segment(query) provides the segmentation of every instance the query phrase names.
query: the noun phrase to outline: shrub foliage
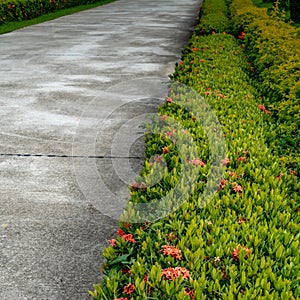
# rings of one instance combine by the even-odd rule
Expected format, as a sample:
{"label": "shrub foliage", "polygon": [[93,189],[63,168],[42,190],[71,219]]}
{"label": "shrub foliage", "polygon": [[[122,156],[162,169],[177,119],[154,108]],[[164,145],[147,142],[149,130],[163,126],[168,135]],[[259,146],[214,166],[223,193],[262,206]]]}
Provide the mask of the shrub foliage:
{"label": "shrub foliage", "polygon": [[[102,283],[95,285],[95,290],[89,293],[96,299],[278,299],[300,299],[299,278],[299,197],[299,187],[298,172],[286,165],[280,164],[279,145],[274,142],[277,136],[277,125],[285,126],[285,135],[291,135],[294,129],[294,117],[283,111],[288,100],[293,111],[298,99],[296,87],[281,78],[289,69],[293,80],[298,84],[297,69],[288,63],[288,59],[298,57],[288,49],[294,46],[292,39],[297,37],[297,31],[290,29],[291,40],[280,49],[273,39],[268,41],[263,26],[274,25],[281,21],[270,19],[267,24],[260,16],[263,11],[251,7],[251,11],[244,5],[245,1],[233,0],[231,11],[233,15],[233,35],[228,32],[230,22],[219,18],[213,19],[214,24],[205,21],[200,24],[183,52],[182,60],[177,64],[172,79],[190,87],[198,94],[202,96],[218,117],[228,145],[226,156],[220,162],[227,168],[218,185],[218,191],[210,202],[206,203],[202,193],[206,184],[212,162],[208,139],[197,117],[192,113],[203,109],[201,102],[187,94],[171,88],[166,102],[160,109],[160,122],[171,116],[185,127],[185,135],[190,134],[196,143],[199,156],[192,161],[200,171],[194,192],[187,196],[183,205],[169,215],[153,223],[146,222],[141,224],[121,222],[117,238],[110,241],[111,245],[103,253],[107,261],[104,267],[105,276]],[[155,133],[146,135],[146,159],[143,175],[150,174],[156,164],[149,161],[152,155],[159,154],[158,165],[163,159],[167,163],[159,183],[150,187],[138,181],[131,186],[131,202],[148,202],[159,198],[172,190],[180,177],[182,162],[172,140],[177,130],[171,127],[168,132]],[[225,1],[205,0],[207,9],[203,9],[202,18],[225,7]],[[187,103],[193,108],[189,111],[182,109]],[[249,72],[255,72],[253,79],[249,80]],[[271,37],[276,34],[269,28]],[[274,114],[278,123],[273,122]],[[245,60],[244,48],[248,56]],[[276,60],[269,56],[270,51]],[[287,88],[282,89],[283,81]],[[256,83],[260,82],[261,90]]]}

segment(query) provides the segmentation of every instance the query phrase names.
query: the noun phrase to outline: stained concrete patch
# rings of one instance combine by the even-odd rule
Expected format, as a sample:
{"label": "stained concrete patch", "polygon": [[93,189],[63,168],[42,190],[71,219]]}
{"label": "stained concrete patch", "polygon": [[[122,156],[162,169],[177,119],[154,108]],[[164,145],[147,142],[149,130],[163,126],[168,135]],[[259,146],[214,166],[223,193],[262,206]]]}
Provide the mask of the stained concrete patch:
{"label": "stained concrete patch", "polygon": [[101,277],[100,268],[103,261],[101,254],[111,238],[115,236],[120,214],[129,196],[128,185],[136,177],[143,164],[143,131],[138,125],[155,112],[167,89],[168,74],[172,73],[175,63],[180,59],[181,51],[191,34],[198,16],[200,0],[120,0],[110,4],[0,36],[0,186],[0,299],[11,300],[33,299],[76,300],[89,298],[87,292]]}

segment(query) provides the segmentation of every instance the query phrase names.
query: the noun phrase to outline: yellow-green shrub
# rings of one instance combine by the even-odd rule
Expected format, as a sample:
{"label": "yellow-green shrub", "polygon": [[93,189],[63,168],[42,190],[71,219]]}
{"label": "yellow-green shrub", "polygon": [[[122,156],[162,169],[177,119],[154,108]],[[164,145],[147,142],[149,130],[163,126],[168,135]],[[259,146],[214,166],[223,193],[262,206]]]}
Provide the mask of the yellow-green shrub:
{"label": "yellow-green shrub", "polygon": [[[278,126],[278,135],[279,147],[282,154],[293,156],[292,160],[295,161],[295,155],[297,155],[300,143],[300,138],[297,131],[300,127],[300,113],[299,115],[300,104],[300,30],[286,23],[277,16],[275,11],[272,16],[268,16],[265,9],[258,8],[253,5],[251,0],[232,0],[231,9],[234,32],[236,34],[241,31],[245,31],[244,49],[249,61],[253,64],[253,77],[259,84],[261,93],[265,98],[266,103],[272,111]],[[299,164],[294,166],[299,168]]]}

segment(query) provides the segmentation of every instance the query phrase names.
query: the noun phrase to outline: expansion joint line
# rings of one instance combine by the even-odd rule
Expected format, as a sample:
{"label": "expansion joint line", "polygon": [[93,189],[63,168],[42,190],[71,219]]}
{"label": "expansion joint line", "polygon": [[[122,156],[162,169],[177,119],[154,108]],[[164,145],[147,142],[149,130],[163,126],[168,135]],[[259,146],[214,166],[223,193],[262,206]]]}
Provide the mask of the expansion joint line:
{"label": "expansion joint line", "polygon": [[38,154],[20,153],[0,153],[0,157],[39,157],[58,158],[80,158],[99,159],[144,159],[144,157],[134,156],[123,157],[104,155],[69,155],[49,154]]}

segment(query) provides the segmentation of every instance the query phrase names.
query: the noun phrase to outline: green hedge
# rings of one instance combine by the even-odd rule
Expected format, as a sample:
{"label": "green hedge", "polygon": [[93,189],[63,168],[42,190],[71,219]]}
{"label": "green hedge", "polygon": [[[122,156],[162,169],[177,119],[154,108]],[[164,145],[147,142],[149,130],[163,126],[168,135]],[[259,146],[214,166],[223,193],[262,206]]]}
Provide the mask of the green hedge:
{"label": "green hedge", "polygon": [[241,31],[246,32],[244,40],[244,51],[248,57],[248,61],[252,64],[252,76],[258,83],[259,89],[265,101],[278,125],[277,130],[278,149],[283,157],[282,159],[291,167],[299,169],[299,157],[298,153],[300,145],[300,137],[298,133],[300,125],[300,30],[293,27],[278,18],[274,12],[273,16],[268,16],[265,9],[258,8],[253,5],[251,0],[233,0],[231,6],[231,11],[233,16],[234,32],[236,35]]}
{"label": "green hedge", "polygon": [[299,278],[299,193],[299,183],[293,171],[280,166],[279,159],[266,141],[269,137],[269,132],[275,129],[269,121],[271,116],[261,102],[261,98],[254,87],[250,85],[243,53],[239,41],[229,34],[216,34],[205,36],[194,34],[185,50],[181,61],[177,66],[172,78],[193,88],[197,94],[202,95],[215,112],[222,126],[228,147],[227,154],[221,162],[228,168],[220,181],[218,191],[212,201],[203,206],[203,192],[213,162],[207,136],[196,113],[208,107],[191,93],[180,93],[180,89],[171,87],[166,103],[160,110],[160,123],[171,117],[185,127],[185,134],[171,127],[167,132],[147,134],[145,167],[142,175],[151,175],[156,164],[149,161],[152,154],[160,154],[157,164],[164,160],[168,165],[163,171],[161,181],[152,187],[138,180],[131,188],[131,202],[149,202],[170,193],[179,181],[183,163],[174,144],[182,134],[192,136],[197,146],[199,157],[193,159],[200,172],[195,189],[182,206],[168,216],[153,223],[132,224],[121,222],[117,238],[110,241],[111,245],[103,253],[107,261],[104,267],[105,276],[103,282],[97,285],[91,295],[96,299],[257,299],[300,299]]}
{"label": "green hedge", "polygon": [[196,34],[204,34],[219,33],[226,32],[230,30],[231,24],[229,18],[228,19],[229,11],[228,6],[225,1],[215,0],[209,1],[204,1],[203,5],[200,11],[200,21],[196,28]]}
{"label": "green hedge", "polygon": [[52,13],[62,9],[88,4],[96,3],[97,2],[102,2],[98,0],[18,0],[14,1],[10,1],[0,2],[0,25],[6,22],[12,22],[30,20],[35,18],[44,14]]}

